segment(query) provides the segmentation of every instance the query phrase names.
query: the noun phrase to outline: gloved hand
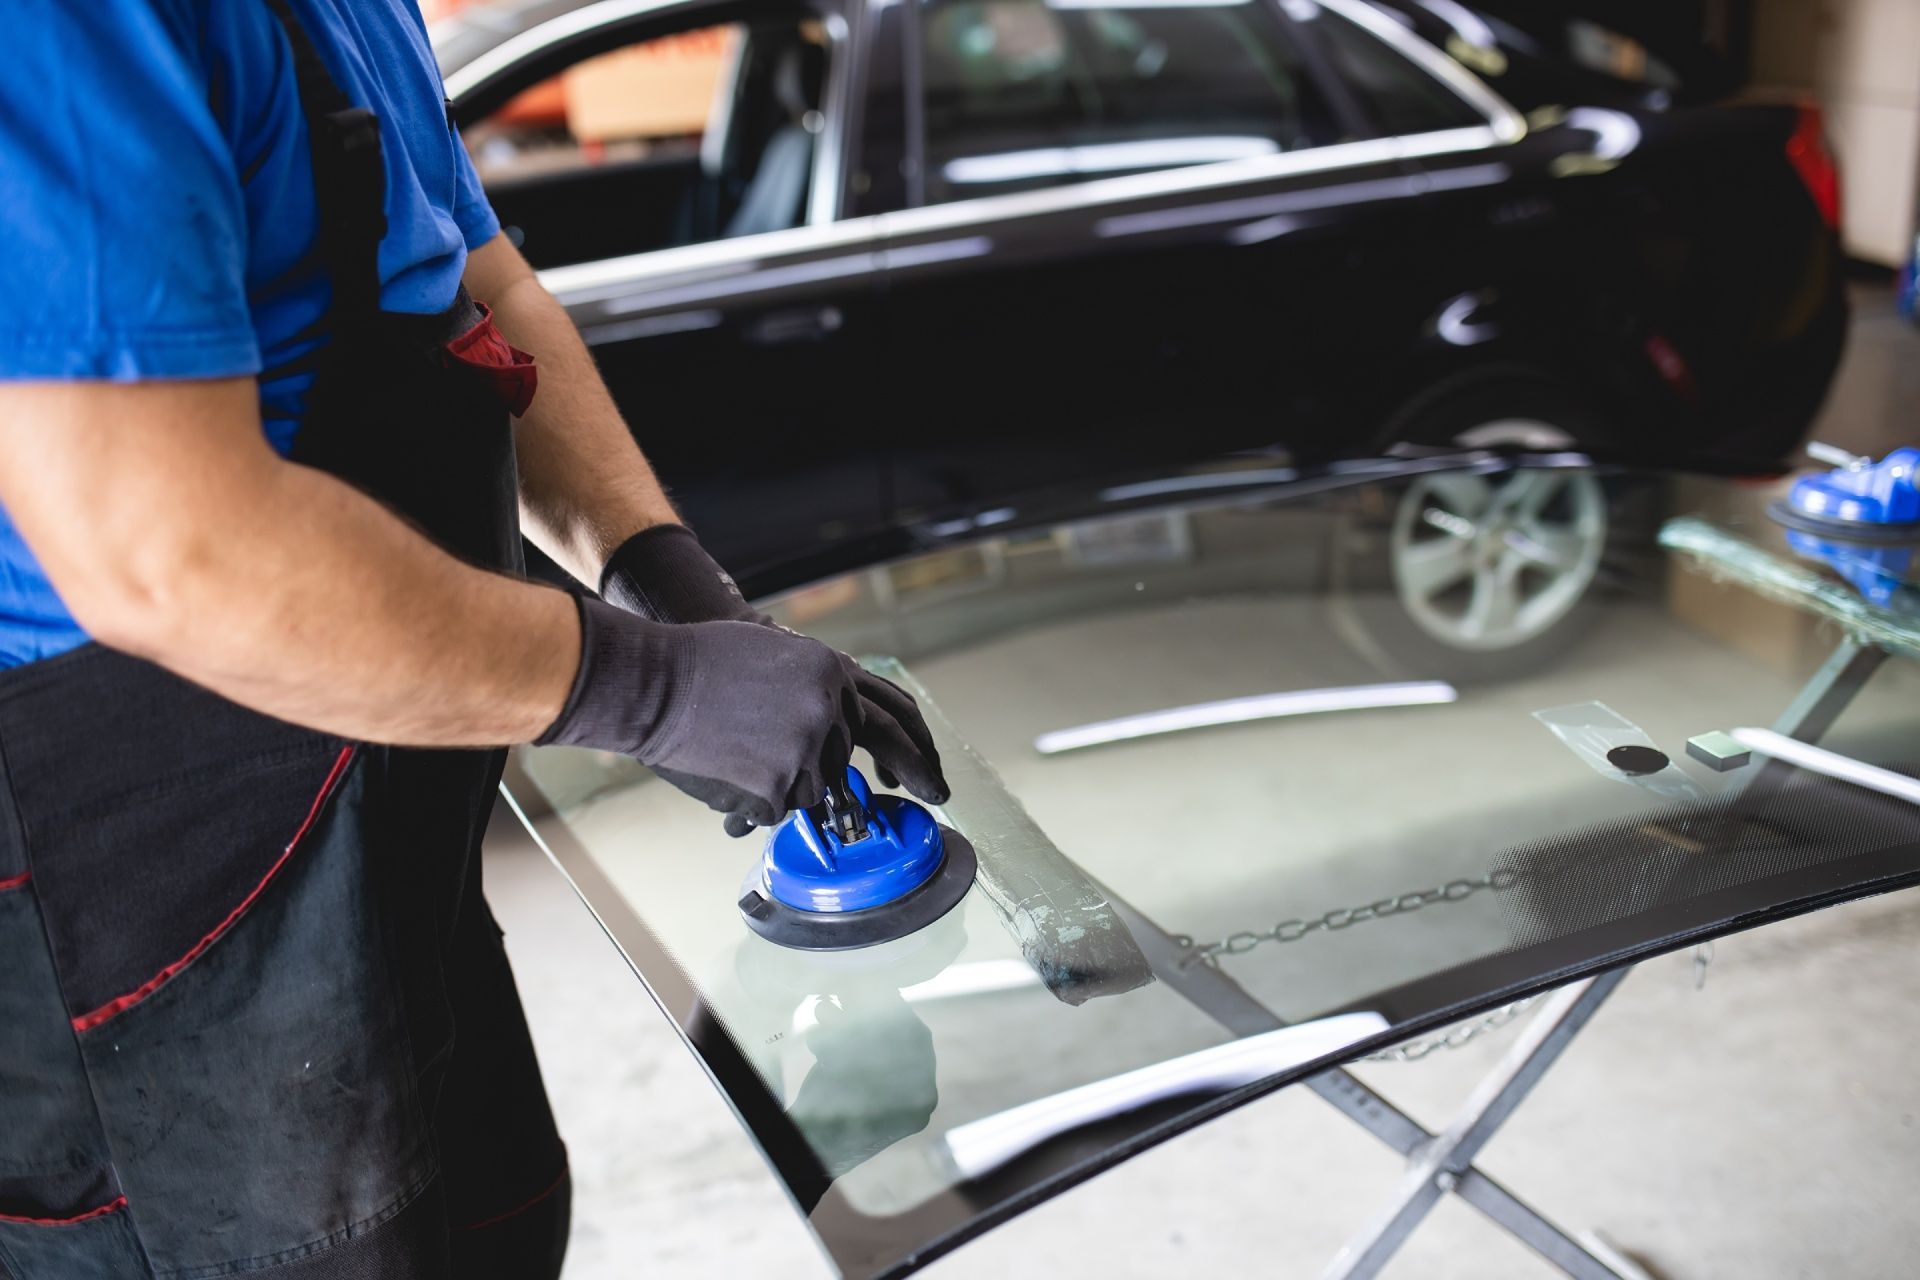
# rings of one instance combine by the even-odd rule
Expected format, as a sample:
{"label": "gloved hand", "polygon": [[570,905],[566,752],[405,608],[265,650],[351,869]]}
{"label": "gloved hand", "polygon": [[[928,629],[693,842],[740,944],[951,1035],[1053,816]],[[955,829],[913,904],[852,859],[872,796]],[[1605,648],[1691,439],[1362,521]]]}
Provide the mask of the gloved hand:
{"label": "gloved hand", "polygon": [[[613,553],[603,571],[599,592],[603,600],[649,620],[665,623],[692,623],[725,620],[742,621],[785,632],[770,617],[748,605],[732,578],[706,552],[690,529],[682,524],[654,525],[632,536]],[[860,699],[861,712],[854,742],[873,754],[881,783],[890,788],[905,787],[925,803],[945,803],[948,790],[931,736],[911,695],[840,654]]]}
{"label": "gloved hand", "polygon": [[918,767],[916,751],[895,722],[865,710],[843,654],[796,633],[734,621],[679,625],[653,623],[595,600],[578,599],[582,638],[581,664],[566,705],[537,743],[585,746],[619,752],[654,767],[663,778],[726,815],[725,828],[734,837],[779,821],[787,811],[819,803],[829,781],[844,774],[854,743],[866,746],[904,775]]}
{"label": "gloved hand", "polygon": [[655,622],[676,623],[733,620],[773,626],[771,618],[748,605],[732,577],[708,555],[690,528],[679,524],[658,524],[639,531],[614,551],[603,570],[599,592],[602,600]]}
{"label": "gloved hand", "polygon": [[858,699],[835,651],[802,637],[734,621],[681,626],[651,623],[598,601],[582,598],[578,600],[582,639],[580,666],[564,709],[537,743],[585,746],[622,753],[656,768],[666,778],[727,816],[727,829],[734,834],[776,822],[789,810],[819,802],[835,769],[844,769],[851,747]]}

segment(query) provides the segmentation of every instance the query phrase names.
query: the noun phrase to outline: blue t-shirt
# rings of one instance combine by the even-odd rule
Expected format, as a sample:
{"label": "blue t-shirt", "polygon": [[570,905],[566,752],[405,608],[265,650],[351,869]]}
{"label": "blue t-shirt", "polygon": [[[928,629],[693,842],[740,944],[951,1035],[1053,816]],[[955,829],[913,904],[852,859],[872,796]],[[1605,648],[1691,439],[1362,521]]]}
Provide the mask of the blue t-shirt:
{"label": "blue t-shirt", "polygon": [[[129,381],[259,375],[266,435],[284,454],[297,432],[312,374],[274,375],[323,340],[330,286],[313,247],[317,223],[307,138],[288,43],[266,0],[25,0],[6,24],[6,70],[0,83],[0,379]],[[350,98],[380,116],[385,154],[387,235],[379,255],[384,309],[431,314],[451,304],[469,251],[499,229],[445,110],[441,81],[415,0],[290,0],[335,79]],[[0,667],[23,664],[73,648],[86,639],[0,507]]]}

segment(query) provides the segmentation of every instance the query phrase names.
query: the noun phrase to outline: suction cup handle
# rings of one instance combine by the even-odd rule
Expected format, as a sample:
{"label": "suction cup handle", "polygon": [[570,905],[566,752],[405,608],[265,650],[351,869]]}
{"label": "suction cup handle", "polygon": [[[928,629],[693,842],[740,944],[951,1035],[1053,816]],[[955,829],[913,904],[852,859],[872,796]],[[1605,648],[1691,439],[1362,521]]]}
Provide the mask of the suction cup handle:
{"label": "suction cup handle", "polygon": [[827,795],[822,803],[808,810],[808,815],[820,829],[833,832],[843,846],[868,838],[870,832],[869,816],[843,778],[829,784]]}
{"label": "suction cup handle", "polygon": [[1818,441],[1810,441],[1805,446],[1805,452],[1812,460],[1843,469],[1856,469],[1871,465],[1872,458],[1857,455],[1833,445]]}

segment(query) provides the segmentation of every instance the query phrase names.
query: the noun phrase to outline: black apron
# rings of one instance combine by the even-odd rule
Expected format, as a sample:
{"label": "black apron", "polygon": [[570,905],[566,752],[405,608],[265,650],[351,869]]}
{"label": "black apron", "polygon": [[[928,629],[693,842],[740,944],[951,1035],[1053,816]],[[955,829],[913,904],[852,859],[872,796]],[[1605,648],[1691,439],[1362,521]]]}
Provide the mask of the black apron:
{"label": "black apron", "polygon": [[[501,751],[415,750],[347,742],[255,714],[145,662],[92,644],[0,675],[0,1275],[12,1280],[269,1275],[312,1280],[555,1275],[566,1240],[568,1175],[498,931],[481,895],[479,847],[504,759]],[[380,314],[376,254],[384,228],[384,178],[377,121],[348,104],[283,0],[267,0],[289,35],[309,129],[332,297],[331,330],[294,457],[364,489],[464,560],[509,572],[521,567],[509,403],[524,410],[530,369],[464,293],[439,317]]]}

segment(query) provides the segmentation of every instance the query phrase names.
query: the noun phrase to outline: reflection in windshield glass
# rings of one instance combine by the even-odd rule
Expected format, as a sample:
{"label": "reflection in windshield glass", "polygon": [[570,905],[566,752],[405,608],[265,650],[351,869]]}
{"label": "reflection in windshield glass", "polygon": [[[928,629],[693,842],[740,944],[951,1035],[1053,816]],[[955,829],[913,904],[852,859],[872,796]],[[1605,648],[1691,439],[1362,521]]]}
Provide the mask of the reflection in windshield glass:
{"label": "reflection in windshield glass", "polygon": [[1169,1098],[1224,1092],[1332,1054],[1386,1029],[1386,1021],[1374,1012],[1343,1015],[1272,1032],[1187,1055],[1044,1098],[951,1130],[945,1139],[947,1153],[960,1179],[977,1178],[1064,1132]]}
{"label": "reflection in windshield glass", "polygon": [[[727,1090],[845,1272],[880,1275],[937,1241],[1322,1061],[1518,999],[1568,975],[1784,912],[1818,896],[1860,894],[1920,876],[1920,807],[1902,797],[1920,769],[1920,668],[1903,656],[1872,661],[1846,636],[1877,637],[1892,654],[1920,653],[1905,579],[1878,604],[1829,559],[1801,554],[1769,519],[1764,487],[1472,453],[1305,471],[1250,465],[1178,476],[1047,516],[1026,505],[956,526],[921,555],[826,581],[771,602],[779,619],[858,655],[920,699],[954,789],[937,816],[975,845],[981,873],[961,905],[931,928],[864,950],[810,956],[776,946],[743,927],[734,902],[758,848],[723,837],[705,813],[627,761],[557,750],[532,753],[524,767],[555,808],[542,834]],[[1821,708],[1818,756],[1751,733],[1796,706]]]}

